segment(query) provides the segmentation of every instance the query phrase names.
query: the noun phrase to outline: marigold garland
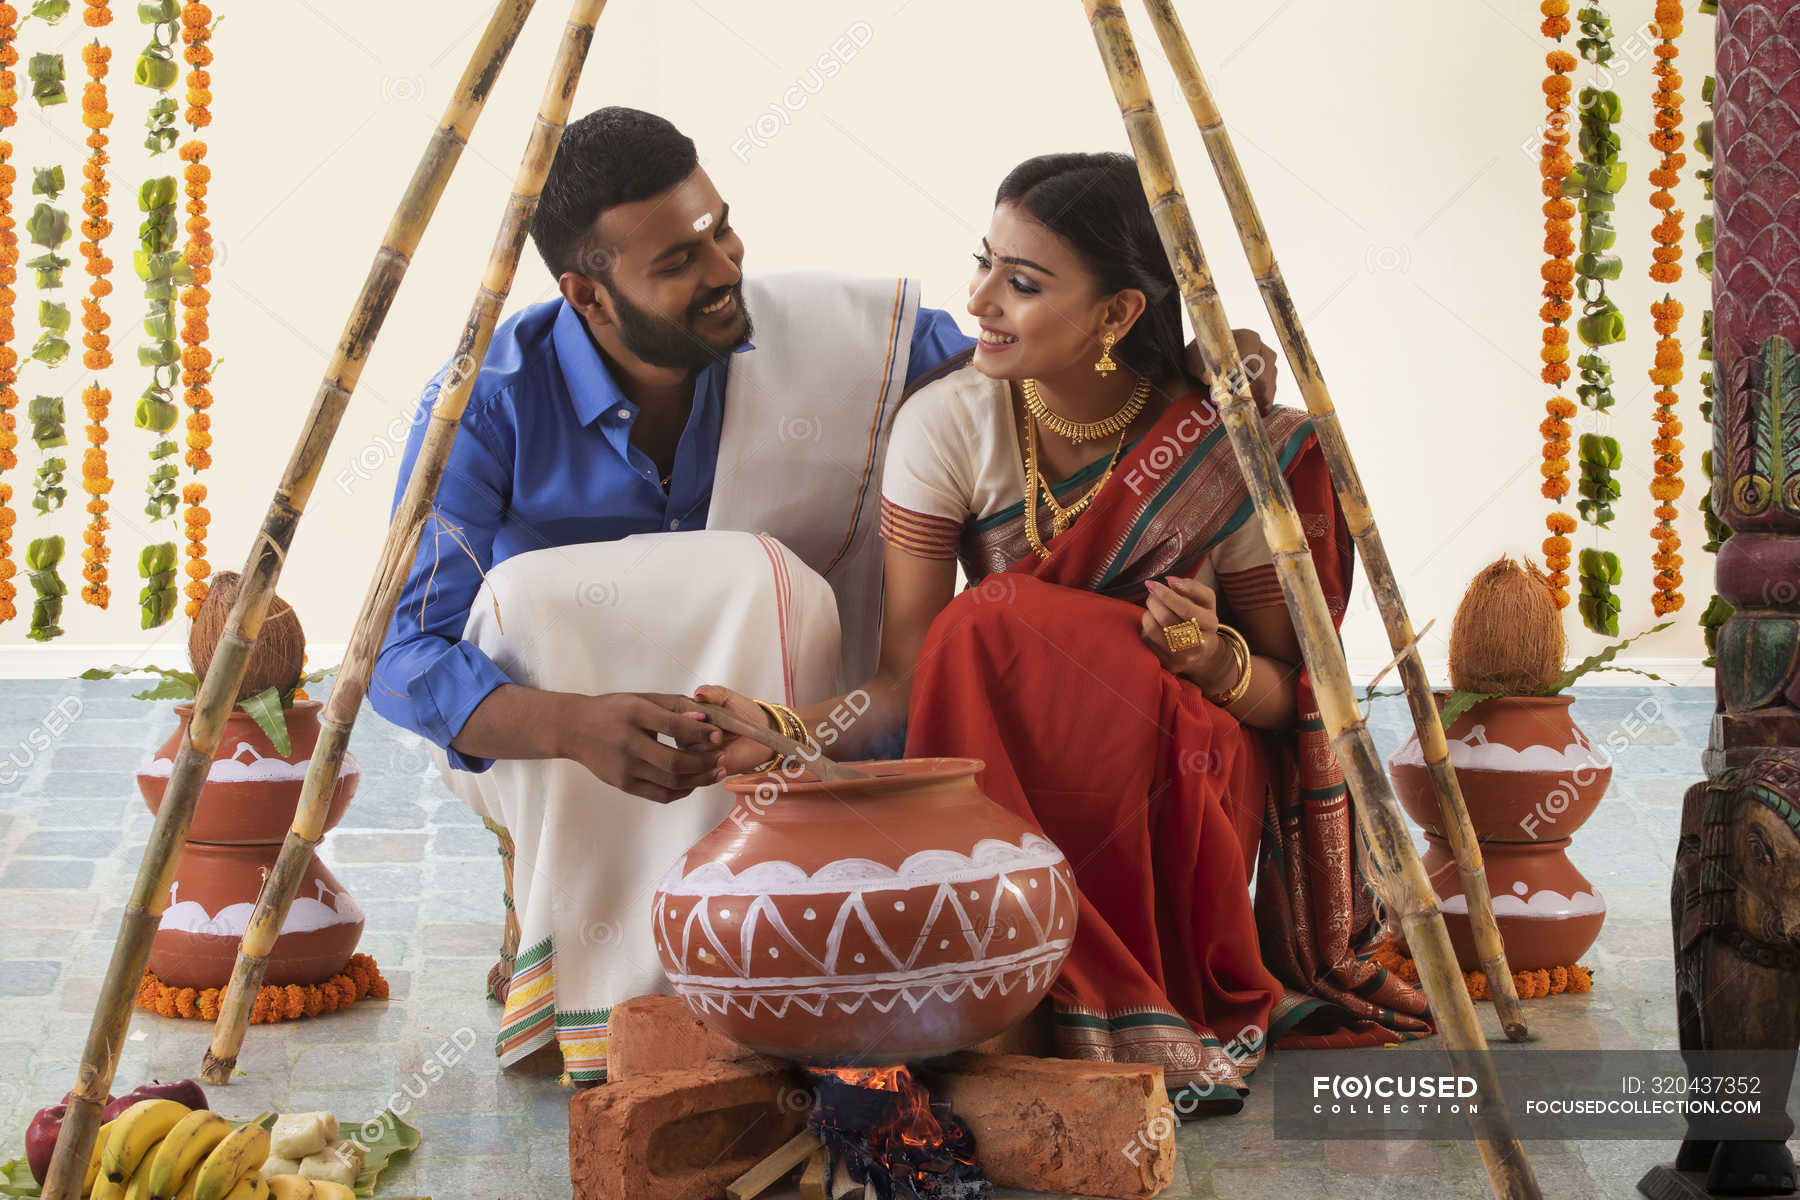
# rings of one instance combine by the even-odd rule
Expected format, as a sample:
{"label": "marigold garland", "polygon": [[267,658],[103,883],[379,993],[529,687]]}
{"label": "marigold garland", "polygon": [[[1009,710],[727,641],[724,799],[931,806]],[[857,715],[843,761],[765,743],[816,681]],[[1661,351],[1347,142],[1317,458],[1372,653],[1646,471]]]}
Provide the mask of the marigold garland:
{"label": "marigold garland", "polygon": [[[1530,999],[1565,993],[1586,993],[1592,990],[1592,970],[1583,966],[1572,965],[1513,972],[1516,994],[1522,999]],[[1420,977],[1414,960],[1401,954],[1390,936],[1371,956],[1371,960],[1414,986],[1420,986]],[[1478,1001],[1490,998],[1487,978],[1482,971],[1462,972],[1465,985],[1472,1000]]]}
{"label": "marigold garland", "polygon": [[[260,1024],[316,1016],[346,1008],[362,998],[388,999],[389,986],[372,957],[359,953],[352,956],[344,971],[319,985],[262,985],[252,1008],[251,1024]],[[152,971],[145,970],[136,998],[137,1006],[167,1017],[215,1021],[219,1015],[224,989],[181,987],[164,984]]]}
{"label": "marigold garland", "polygon": [[[1544,439],[1541,493],[1558,505],[1546,519],[1552,535],[1542,543],[1557,608],[1566,608],[1570,543],[1564,535],[1575,524],[1559,506],[1569,490],[1570,419],[1577,407],[1560,392],[1569,377],[1566,321],[1572,316],[1574,243],[1571,232],[1577,205],[1561,191],[1573,163],[1565,148],[1570,139],[1569,124],[1570,83],[1567,76],[1578,64],[1575,56],[1559,48],[1548,53],[1543,88],[1548,113],[1540,157],[1545,225],[1544,303],[1538,314],[1547,323],[1542,334],[1542,380],[1558,390],[1546,403],[1548,415],[1539,428]],[[1546,34],[1555,21],[1567,32],[1566,0],[1544,0]]]}
{"label": "marigold garland", "polygon": [[[112,265],[99,244],[112,232],[107,198],[111,188],[104,172],[109,160],[107,127],[112,123],[105,84],[112,52],[96,40],[83,49],[82,58],[90,79],[83,91],[82,109],[89,157],[84,167],[82,241],[80,249],[89,279],[88,295],[83,301],[83,366],[97,374],[113,364],[103,300],[113,291],[108,276]],[[111,394],[96,378],[82,393],[88,445],[83,457],[81,486],[89,498],[85,508],[90,517],[83,534],[83,601],[104,611],[110,601],[107,496],[113,488],[105,447]],[[89,27],[100,28],[110,23],[109,0],[87,0],[83,19]]]}
{"label": "marigold garland", "polygon": [[[1655,573],[1652,606],[1657,617],[1682,609],[1680,537],[1674,523],[1674,501],[1682,494],[1680,422],[1675,411],[1683,363],[1681,344],[1676,335],[1683,309],[1668,293],[1650,307],[1659,338],[1649,376],[1659,389],[1655,394],[1658,432],[1651,445],[1656,455],[1651,491],[1658,504],[1658,521],[1651,532],[1658,546],[1652,557]],[[1651,177],[1658,189],[1651,194],[1651,205],[1664,215],[1651,232],[1655,247],[1649,273],[1656,282],[1673,283],[1681,278],[1682,211],[1675,209],[1671,189],[1686,158],[1678,149],[1684,137],[1681,128],[1682,79],[1674,64],[1679,50],[1675,41],[1682,29],[1683,9],[1680,0],[1658,0],[1653,14],[1660,41],[1652,71],[1658,81],[1653,97],[1654,145],[1663,152],[1660,167]]]}
{"label": "marigold garland", "polygon": [[[188,217],[184,258],[188,265],[191,283],[179,294],[185,318],[181,332],[184,398],[189,411],[186,423],[187,464],[196,474],[210,464],[211,353],[206,347],[212,238],[205,197],[212,172],[205,162],[207,144],[195,137],[181,147]],[[186,121],[196,132],[210,124],[210,27],[213,14],[204,3],[188,3],[180,13],[188,63]],[[195,481],[183,488],[188,583],[185,588],[187,617],[194,619],[207,596],[211,569],[206,560],[206,540],[209,512],[203,505],[207,493],[204,485]]]}
{"label": "marigold garland", "polygon": [[[16,515],[11,505],[13,487],[2,476],[17,465],[16,404],[17,353],[13,346],[14,334],[13,316],[19,240],[10,197],[17,171],[11,162],[13,148],[9,140],[0,140],[0,623],[17,617],[15,576],[17,572],[11,541]],[[16,76],[12,69],[17,63],[16,35],[17,11],[10,4],[0,3],[0,131],[16,124]]]}

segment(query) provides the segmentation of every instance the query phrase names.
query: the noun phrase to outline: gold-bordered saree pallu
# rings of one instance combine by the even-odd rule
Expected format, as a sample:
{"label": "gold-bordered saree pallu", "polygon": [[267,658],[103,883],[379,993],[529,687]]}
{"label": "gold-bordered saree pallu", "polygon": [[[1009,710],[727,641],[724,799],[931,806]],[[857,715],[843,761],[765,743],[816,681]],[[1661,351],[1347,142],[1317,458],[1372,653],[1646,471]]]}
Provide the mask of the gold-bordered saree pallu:
{"label": "gold-bordered saree pallu", "polygon": [[[1349,797],[1303,669],[1296,674],[1298,726],[1275,734],[1246,728],[1187,681],[1165,670],[1138,633],[1147,579],[1195,575],[1224,538],[1257,517],[1224,430],[1209,403],[1187,396],[1126,454],[1087,512],[1039,558],[1025,542],[1022,504],[965,529],[961,555],[973,583],[933,623],[915,677],[908,726],[908,755],[967,755],[987,762],[980,781],[988,796],[1034,822],[1074,864],[1082,907],[1072,955],[1052,991],[1059,1055],[1159,1064],[1169,1088],[1200,1106],[1236,1108],[1267,1046],[1370,1045],[1431,1033],[1424,996],[1368,959],[1381,933],[1380,913],[1360,870]],[[1306,413],[1277,406],[1264,422],[1295,499],[1334,621],[1341,621],[1351,581],[1353,549]]]}

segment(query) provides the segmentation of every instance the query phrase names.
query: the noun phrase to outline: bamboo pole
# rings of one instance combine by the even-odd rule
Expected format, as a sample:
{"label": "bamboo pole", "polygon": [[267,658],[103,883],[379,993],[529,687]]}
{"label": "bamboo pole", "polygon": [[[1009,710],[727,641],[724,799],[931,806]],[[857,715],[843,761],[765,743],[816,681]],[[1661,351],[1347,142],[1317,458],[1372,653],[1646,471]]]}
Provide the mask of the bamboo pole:
{"label": "bamboo pole", "polygon": [[296,815],[274,868],[265,881],[243,937],[202,1067],[202,1078],[213,1084],[229,1083],[276,939],[323,833],[329,806],[352,731],[386,631],[411,567],[473,385],[510,290],[547,173],[556,151],[605,0],[575,0],[486,267],[457,344],[455,357],[436,399],[416,465],[393,518],[350,639],[321,715],[321,732],[311,756]]}
{"label": "bamboo pole", "polygon": [[1425,762],[1437,796],[1440,817],[1467,895],[1473,940],[1505,1034],[1513,1042],[1528,1037],[1527,1024],[1497,926],[1480,847],[1455,774],[1434,694],[1416,646],[1417,640],[1350,448],[1233,144],[1171,0],[1143,0],[1200,131],[1282,349],[1293,368],[1354,541],[1364,565],[1398,665]]}
{"label": "bamboo pole", "polygon": [[368,355],[419,242],[535,0],[499,0],[441,122],[431,138],[394,213],[248,557],[224,635],[199,690],[192,717],[130,893],[43,1194],[46,1200],[77,1200],[152,942],[162,915],[196,803],[266,614],[289,546]]}
{"label": "bamboo pole", "polygon": [[1114,0],[1082,0],[1134,151],[1146,195],[1196,332],[1221,413],[1265,533],[1332,745],[1347,774],[1359,823],[1393,896],[1454,1064],[1477,1080],[1483,1102],[1469,1117],[1493,1190],[1505,1200],[1542,1200],[1531,1166],[1514,1132],[1476,1014],[1457,966],[1441,913],[1359,711],[1347,667],[1289,491],[1268,442],[1221,303],[1178,180],[1123,11]]}

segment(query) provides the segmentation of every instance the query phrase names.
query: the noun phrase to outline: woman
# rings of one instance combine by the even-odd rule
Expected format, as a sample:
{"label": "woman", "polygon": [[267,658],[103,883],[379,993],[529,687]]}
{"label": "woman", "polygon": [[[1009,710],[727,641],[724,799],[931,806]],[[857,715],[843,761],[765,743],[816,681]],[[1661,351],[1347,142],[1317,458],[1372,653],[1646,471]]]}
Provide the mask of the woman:
{"label": "woman", "polygon": [[[1058,1054],[1159,1064],[1188,1101],[1235,1107],[1268,1039],[1307,1045],[1371,1044],[1429,1033],[1423,997],[1357,954],[1380,927],[1356,866],[1347,795],[1312,700],[1269,550],[1216,411],[1184,371],[1179,295],[1129,156],[1061,153],[1027,160],[1005,179],[976,259],[968,309],[982,327],[972,361],[913,394],[895,421],[884,474],[882,528],[887,545],[882,656],[863,717],[831,747],[840,760],[879,753],[903,728],[907,755],[979,757],[985,793],[1038,826],[1069,855],[1083,899],[1075,946],[1052,992]],[[1334,618],[1342,618],[1353,566],[1348,535],[1305,413],[1276,407],[1264,422],[1291,487]],[[819,727],[838,699],[790,711],[713,687],[696,694],[789,732]],[[726,748],[723,770],[753,769],[765,753],[742,740]],[[971,586],[955,594],[959,559]],[[1257,904],[1247,894],[1252,870],[1259,870]]]}

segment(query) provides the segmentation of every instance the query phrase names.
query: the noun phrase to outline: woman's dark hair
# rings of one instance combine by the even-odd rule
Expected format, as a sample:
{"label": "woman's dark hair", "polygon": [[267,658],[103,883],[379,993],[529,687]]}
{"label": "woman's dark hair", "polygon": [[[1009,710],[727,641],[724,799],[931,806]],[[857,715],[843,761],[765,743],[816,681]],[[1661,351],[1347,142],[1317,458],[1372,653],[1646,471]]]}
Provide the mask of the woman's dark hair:
{"label": "woman's dark hair", "polygon": [[1159,384],[1186,380],[1183,361],[1185,343],[1180,316],[1180,296],[1140,182],[1135,160],[1121,153],[1063,153],[1033,157],[1013,169],[999,185],[995,204],[1012,203],[1070,245],[1105,294],[1135,287],[1146,295],[1146,309],[1112,351],[1115,359]]}
{"label": "woman's dark hair", "polygon": [[531,227],[532,238],[553,278],[571,270],[604,279],[608,273],[606,257],[592,254],[592,227],[604,209],[653,197],[685,179],[699,165],[694,143],[667,120],[648,112],[617,106],[599,109],[566,127],[547,175]]}

